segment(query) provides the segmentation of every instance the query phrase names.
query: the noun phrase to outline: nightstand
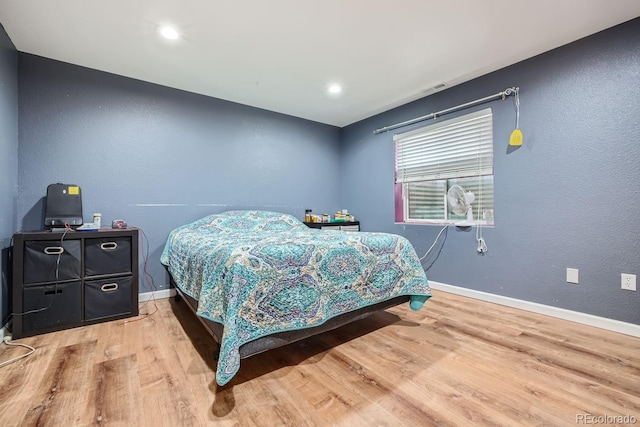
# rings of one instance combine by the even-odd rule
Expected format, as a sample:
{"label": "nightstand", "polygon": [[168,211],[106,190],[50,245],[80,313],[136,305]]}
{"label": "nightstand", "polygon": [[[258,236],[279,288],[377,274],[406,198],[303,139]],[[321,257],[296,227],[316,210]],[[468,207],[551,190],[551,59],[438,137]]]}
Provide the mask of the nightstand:
{"label": "nightstand", "polygon": [[359,221],[353,221],[349,222],[334,222],[324,223],[304,222],[304,224],[311,228],[315,228],[325,230],[348,231],[360,231],[360,225]]}

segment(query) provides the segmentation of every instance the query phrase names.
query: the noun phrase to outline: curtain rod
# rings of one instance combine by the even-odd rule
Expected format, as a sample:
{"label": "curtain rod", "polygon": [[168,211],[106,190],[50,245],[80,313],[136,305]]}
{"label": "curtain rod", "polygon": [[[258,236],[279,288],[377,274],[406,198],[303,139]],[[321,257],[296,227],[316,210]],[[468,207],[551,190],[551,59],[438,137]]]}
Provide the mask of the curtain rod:
{"label": "curtain rod", "polygon": [[500,98],[504,100],[507,96],[514,95],[519,91],[519,87],[506,88],[504,91],[486,97],[443,110],[410,120],[374,130],[373,133],[378,134],[409,125],[432,118],[434,119],[439,116],[487,102]]}

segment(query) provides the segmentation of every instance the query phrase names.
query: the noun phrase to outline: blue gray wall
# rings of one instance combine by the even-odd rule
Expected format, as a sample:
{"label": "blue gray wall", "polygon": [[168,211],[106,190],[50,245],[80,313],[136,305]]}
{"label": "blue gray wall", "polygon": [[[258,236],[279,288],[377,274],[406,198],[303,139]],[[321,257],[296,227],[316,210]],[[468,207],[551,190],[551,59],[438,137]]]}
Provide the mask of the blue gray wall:
{"label": "blue gray wall", "polygon": [[[329,212],[345,207],[359,216],[364,230],[397,232],[408,237],[421,255],[432,243],[440,227],[394,225],[392,134],[372,135],[374,129],[489,95],[511,86],[520,86],[522,106],[521,125],[526,139],[522,148],[511,151],[506,143],[516,120],[512,100],[490,102],[494,115],[494,143],[496,227],[483,230],[490,251],[482,257],[475,252],[474,230],[450,229],[445,243],[428,274],[431,280],[640,324],[640,293],[620,290],[620,272],[640,274],[640,242],[635,217],[639,210],[640,136],[640,19],[630,22],[496,72],[341,129],[24,54],[19,54],[19,150],[17,224],[1,232],[5,240],[15,229],[41,229],[43,196],[47,185],[56,181],[81,185],[86,219],[101,211],[104,224],[119,218],[144,229],[150,240],[150,270],[159,286],[166,286],[166,277],[158,261],[165,237],[172,228],[205,215],[233,208],[258,208],[285,211],[301,217],[305,208]],[[0,145],[0,159],[14,159],[15,140]],[[565,282],[566,267],[580,268],[580,285]],[[9,98],[3,97],[0,118],[12,123]],[[12,203],[15,191],[11,185],[0,190],[3,202]],[[3,68],[12,62],[1,58]]]}
{"label": "blue gray wall", "polygon": [[[476,108],[493,108],[494,123],[495,228],[483,229],[489,251],[485,256],[476,254],[475,229],[464,231],[451,227],[439,256],[427,274],[430,280],[634,323],[640,325],[640,293],[621,290],[620,273],[640,274],[640,226],[637,222],[640,205],[640,18],[627,23],[344,128],[341,177],[348,184],[341,194],[341,205],[347,206],[360,218],[363,229],[395,232],[407,236],[422,256],[441,229],[436,226],[394,224],[394,158],[392,132],[373,136],[372,130],[491,95],[513,85],[521,88],[521,128],[524,134],[524,145],[516,150],[509,150],[508,141],[516,122],[513,99],[492,102]],[[566,267],[580,269],[580,285],[566,284]]]}
{"label": "blue gray wall", "polygon": [[0,264],[0,319],[4,320],[8,316],[10,296],[9,289],[8,254],[12,236],[16,228],[16,206],[18,167],[18,54],[12,42],[0,24],[0,247],[1,251]]}
{"label": "blue gray wall", "polygon": [[159,287],[167,287],[167,276],[159,263],[159,257],[170,229],[210,214],[232,209],[247,208],[281,211],[303,218],[305,207],[317,212],[338,210],[340,152],[338,128],[221,100],[185,92],[39,57],[20,52],[19,59],[19,160],[18,229],[42,229],[43,201],[48,184],[57,182],[77,184],[82,190],[85,222],[91,222],[93,212],[101,212],[103,224],[110,224],[113,219],[122,219],[144,230],[149,240],[149,270]]}

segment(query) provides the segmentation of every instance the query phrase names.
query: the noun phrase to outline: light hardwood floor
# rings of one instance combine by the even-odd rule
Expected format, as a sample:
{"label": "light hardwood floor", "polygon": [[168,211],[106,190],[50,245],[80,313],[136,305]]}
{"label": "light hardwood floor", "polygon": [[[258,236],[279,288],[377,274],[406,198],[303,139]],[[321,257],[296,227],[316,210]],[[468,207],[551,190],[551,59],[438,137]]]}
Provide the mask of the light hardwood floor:
{"label": "light hardwood floor", "polygon": [[[0,426],[54,426],[99,425],[122,426],[184,426],[214,425],[226,426],[372,426],[567,425],[586,424],[587,415],[617,417],[634,416],[640,426],[640,339],[450,294],[434,291],[434,297],[417,313],[402,305],[325,334],[244,360],[237,376],[225,387],[216,386],[213,341],[185,305],[169,299],[157,301],[159,311],[149,318],[134,322],[117,321],[32,337],[19,340],[38,348],[32,356],[0,369]],[[26,350],[0,346],[0,362]],[[140,310],[147,313],[152,304]]]}

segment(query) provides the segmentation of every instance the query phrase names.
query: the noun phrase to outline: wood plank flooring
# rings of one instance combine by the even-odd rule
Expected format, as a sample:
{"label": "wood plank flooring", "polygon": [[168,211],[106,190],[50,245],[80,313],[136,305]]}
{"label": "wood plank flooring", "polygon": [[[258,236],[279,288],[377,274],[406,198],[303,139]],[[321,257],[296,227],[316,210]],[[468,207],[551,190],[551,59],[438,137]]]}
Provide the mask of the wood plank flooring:
{"label": "wood plank flooring", "polygon": [[[206,426],[408,426],[531,425],[560,426],[586,424],[587,416],[608,416],[608,426],[635,420],[640,426],[640,339],[434,290],[434,296],[420,311],[414,312],[404,305],[379,313],[336,330],[243,360],[239,374],[224,388],[215,384],[214,344],[206,331],[184,304],[168,299],[157,301],[158,310],[153,316],[134,322],[122,320],[26,338],[19,341],[38,348],[32,356],[0,369],[0,426]],[[0,345],[0,362],[27,350]],[[151,304],[141,308],[142,314],[154,308]]]}

